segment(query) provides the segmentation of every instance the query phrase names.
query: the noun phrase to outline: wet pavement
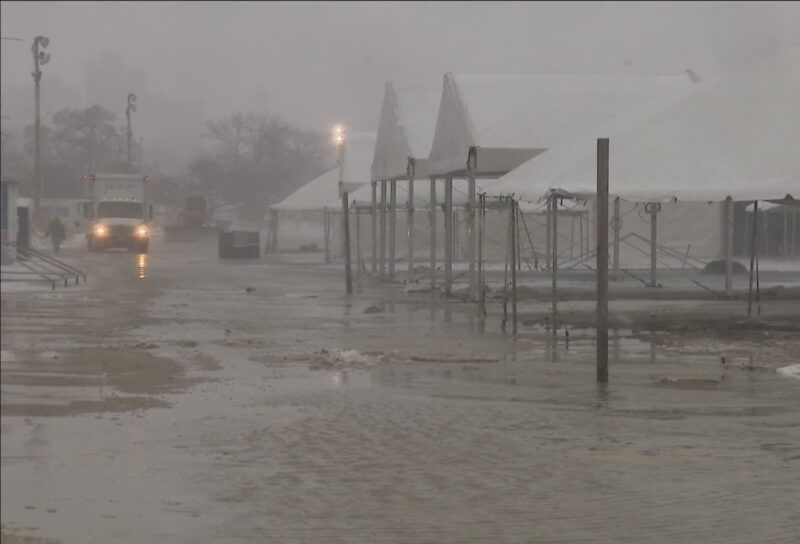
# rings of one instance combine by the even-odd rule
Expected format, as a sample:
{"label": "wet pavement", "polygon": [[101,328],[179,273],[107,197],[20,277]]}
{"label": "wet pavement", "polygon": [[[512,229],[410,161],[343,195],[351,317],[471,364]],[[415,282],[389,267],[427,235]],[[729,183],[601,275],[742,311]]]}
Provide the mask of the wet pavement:
{"label": "wet pavement", "polygon": [[63,255],[88,270],[89,281],[76,287],[2,293],[2,542],[269,542],[284,543],[329,542],[797,542],[800,530],[800,382],[775,373],[778,367],[796,363],[800,342],[785,338],[766,347],[750,339],[656,340],[628,329],[611,334],[611,385],[599,389],[594,382],[594,339],[591,329],[570,329],[569,341],[539,326],[524,326],[517,338],[502,332],[496,315],[481,324],[472,305],[366,282],[362,293],[349,299],[343,295],[339,269],[319,266],[320,255],[273,256],[254,262],[218,261],[215,244],[154,244],[150,254],[90,254],[68,247]]}

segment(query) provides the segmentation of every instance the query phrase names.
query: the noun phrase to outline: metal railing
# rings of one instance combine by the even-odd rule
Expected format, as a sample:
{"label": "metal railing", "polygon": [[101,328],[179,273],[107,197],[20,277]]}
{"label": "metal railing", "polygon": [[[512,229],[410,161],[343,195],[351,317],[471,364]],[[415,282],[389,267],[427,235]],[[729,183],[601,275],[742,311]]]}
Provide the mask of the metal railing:
{"label": "metal railing", "polygon": [[[6,245],[15,251],[17,257],[16,261],[27,270],[21,271],[2,270],[3,276],[13,276],[4,279],[12,281],[27,281],[26,276],[34,275],[41,279],[50,283],[53,291],[58,283],[63,282],[65,287],[68,286],[70,280],[74,279],[77,285],[82,277],[85,283],[87,277],[85,272],[68,264],[61,260],[29,247],[19,247],[16,242],[10,242]],[[17,280],[17,276],[23,277]]]}

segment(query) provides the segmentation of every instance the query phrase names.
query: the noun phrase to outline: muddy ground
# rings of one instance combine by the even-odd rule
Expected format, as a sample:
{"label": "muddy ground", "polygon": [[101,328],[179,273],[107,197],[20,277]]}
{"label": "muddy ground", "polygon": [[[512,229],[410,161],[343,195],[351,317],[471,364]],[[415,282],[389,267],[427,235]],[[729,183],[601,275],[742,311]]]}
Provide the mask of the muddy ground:
{"label": "muddy ground", "polygon": [[473,305],[431,293],[404,293],[402,287],[364,279],[363,292],[348,299],[343,293],[340,269],[319,265],[320,255],[277,255],[254,262],[219,262],[214,245],[155,243],[142,275],[136,254],[90,254],[68,247],[64,256],[90,273],[87,283],[51,291],[47,286],[4,288],[2,299],[2,534],[3,543],[180,542],[795,542],[800,534],[800,383],[776,373],[777,368],[800,362],[799,305],[795,299],[765,299],[760,319],[746,321],[744,301],[627,299],[612,301],[611,384],[600,389],[594,383],[593,303],[582,296],[560,303],[562,327],[552,339],[547,298],[531,295],[520,304],[520,331],[516,337],[501,329],[502,305],[493,300],[484,322]]}

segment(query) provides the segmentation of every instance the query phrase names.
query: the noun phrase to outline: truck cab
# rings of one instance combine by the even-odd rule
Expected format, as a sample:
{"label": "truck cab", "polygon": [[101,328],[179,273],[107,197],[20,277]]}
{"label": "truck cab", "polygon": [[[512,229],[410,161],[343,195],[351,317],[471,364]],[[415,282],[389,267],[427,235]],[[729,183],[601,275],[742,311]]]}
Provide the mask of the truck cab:
{"label": "truck cab", "polygon": [[86,237],[88,251],[99,251],[112,248],[123,248],[140,253],[148,253],[151,229],[152,205],[145,202],[146,186],[149,182],[149,177],[139,174],[95,174],[86,177],[93,201],[80,203],[80,214],[89,219]]}

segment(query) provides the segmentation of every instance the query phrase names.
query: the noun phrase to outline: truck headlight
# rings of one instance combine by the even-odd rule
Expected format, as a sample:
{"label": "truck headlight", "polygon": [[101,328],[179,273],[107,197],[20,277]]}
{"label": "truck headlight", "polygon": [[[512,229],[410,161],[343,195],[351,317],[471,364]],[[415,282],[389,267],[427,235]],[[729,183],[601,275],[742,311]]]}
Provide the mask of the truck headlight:
{"label": "truck headlight", "polygon": [[149,229],[144,225],[140,225],[136,227],[135,232],[135,236],[138,238],[147,238],[149,235]]}
{"label": "truck headlight", "polygon": [[99,224],[94,226],[93,232],[96,237],[104,237],[108,235],[109,234],[109,230],[107,226],[105,225]]}

